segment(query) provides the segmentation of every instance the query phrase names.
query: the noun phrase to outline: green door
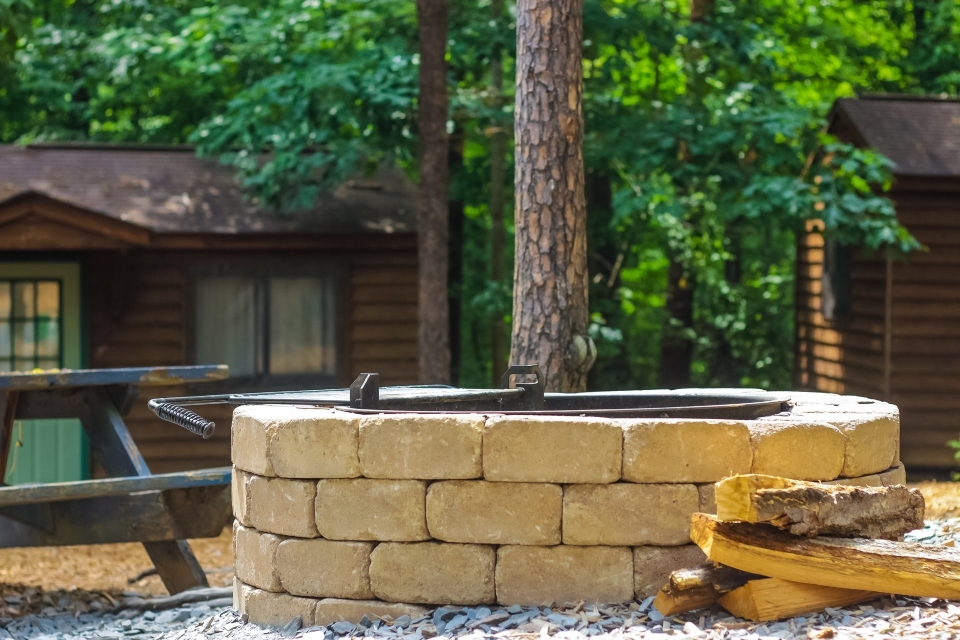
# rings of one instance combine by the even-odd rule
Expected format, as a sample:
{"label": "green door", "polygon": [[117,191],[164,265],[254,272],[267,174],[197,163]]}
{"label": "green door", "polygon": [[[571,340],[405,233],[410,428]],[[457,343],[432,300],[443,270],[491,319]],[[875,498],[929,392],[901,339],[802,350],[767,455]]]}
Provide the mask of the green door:
{"label": "green door", "polygon": [[[0,263],[0,372],[16,371],[27,372],[37,369],[81,368],[81,326],[80,269],[77,263]],[[13,433],[13,443],[6,465],[6,483],[13,484],[67,481],[83,479],[88,475],[87,443],[79,420],[33,420],[15,422]]]}

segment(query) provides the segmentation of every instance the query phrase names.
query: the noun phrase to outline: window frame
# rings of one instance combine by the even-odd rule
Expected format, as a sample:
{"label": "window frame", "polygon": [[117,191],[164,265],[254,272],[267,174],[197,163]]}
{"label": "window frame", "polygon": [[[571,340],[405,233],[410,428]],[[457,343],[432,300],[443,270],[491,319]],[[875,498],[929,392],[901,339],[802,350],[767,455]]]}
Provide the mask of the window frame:
{"label": "window frame", "polygon": [[[187,360],[196,364],[196,342],[197,284],[200,278],[215,277],[252,278],[255,282],[255,294],[257,298],[258,313],[262,315],[258,337],[258,359],[263,370],[251,376],[232,376],[226,380],[204,384],[205,393],[215,393],[221,389],[233,392],[320,388],[330,388],[338,386],[347,367],[347,342],[345,338],[349,308],[346,275],[348,271],[341,265],[324,261],[305,263],[301,260],[294,263],[280,259],[265,259],[240,263],[229,261],[194,266],[189,271],[185,328],[187,332]],[[305,277],[328,278],[333,288],[334,310],[334,345],[336,352],[332,373],[313,373],[279,374],[269,372],[270,354],[270,305],[269,290],[271,278],[301,278]]]}
{"label": "window frame", "polygon": [[[37,340],[40,318],[36,311],[38,300],[36,285],[42,282],[56,282],[58,289],[58,314],[56,318],[58,326],[58,334],[56,363],[55,369],[64,369],[64,306],[65,302],[63,277],[0,277],[0,284],[9,284],[11,293],[11,314],[5,319],[0,317],[0,321],[5,321],[9,323],[10,339],[10,371],[20,371],[14,368],[16,362],[27,358],[18,358],[16,354],[14,328],[17,318],[14,313],[13,291],[16,283],[32,283],[34,287],[34,317],[32,318],[34,331],[34,353],[32,360],[34,369],[39,368],[39,360],[52,360],[48,357],[41,358],[38,354]],[[7,359],[0,355],[0,362]],[[21,318],[21,321],[27,321],[31,318]]]}
{"label": "window frame", "polygon": [[[821,282],[821,312],[824,320],[829,323],[841,325],[849,321],[853,314],[853,270],[857,255],[855,246],[832,238],[824,237]],[[828,311],[828,302],[832,303]]]}

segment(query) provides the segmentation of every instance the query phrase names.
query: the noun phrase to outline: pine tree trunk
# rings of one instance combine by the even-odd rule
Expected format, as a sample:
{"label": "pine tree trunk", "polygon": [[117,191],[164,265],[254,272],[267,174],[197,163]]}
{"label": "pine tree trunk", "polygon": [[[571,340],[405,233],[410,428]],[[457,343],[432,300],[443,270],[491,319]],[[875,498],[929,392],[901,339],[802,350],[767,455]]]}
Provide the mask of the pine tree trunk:
{"label": "pine tree trunk", "polygon": [[[661,339],[659,371],[659,385],[665,388],[681,388],[690,386],[693,351],[693,343],[688,334],[692,332],[693,324],[695,279],[693,274],[682,261],[679,253],[672,256],[669,268],[666,298],[667,319]],[[684,54],[689,72],[687,86],[687,99],[691,109],[696,109],[704,90],[705,77],[697,71],[697,63],[703,55],[702,48],[687,46]],[[695,23],[703,22],[714,12],[715,0],[690,0],[690,21]]]}
{"label": "pine tree trunk", "polygon": [[582,93],[582,0],[519,0],[517,4],[517,80],[515,122],[515,190],[516,246],[511,363],[540,365],[549,391],[584,391],[587,373],[595,358],[595,349],[588,336],[588,278],[586,254],[586,220],[584,191]]}
{"label": "pine tree trunk", "polygon": [[448,142],[446,128],[448,106],[445,55],[447,32],[447,9],[445,0],[417,0],[418,23],[420,43],[420,65],[418,114],[420,154],[418,196],[419,323],[418,332],[419,356],[419,378],[422,383],[448,383],[450,379],[449,308],[447,285],[448,279]]}
{"label": "pine tree trunk", "polygon": [[693,353],[693,342],[687,334],[692,329],[694,308],[693,304],[694,282],[691,274],[686,271],[681,261],[675,257],[671,261],[668,273],[668,283],[665,308],[668,317],[661,338],[659,370],[659,385],[664,388],[685,388],[691,385],[691,368]]}
{"label": "pine tree trunk", "polygon": [[[449,264],[448,277],[450,367],[450,383],[456,386],[460,384],[461,359],[461,331],[463,287],[463,242],[465,205],[458,193],[449,196],[448,213],[448,258]],[[448,164],[451,182],[455,184],[458,176],[463,169],[464,163],[464,154],[465,132],[460,118],[454,117],[454,129],[449,138],[449,157]]]}
{"label": "pine tree trunk", "polygon": [[[495,119],[492,123],[490,137],[490,189],[489,206],[491,218],[490,257],[490,278],[497,283],[502,282],[504,275],[504,255],[506,234],[504,221],[507,136],[499,121]],[[492,386],[499,386],[501,376],[507,365],[506,338],[503,314],[497,310],[490,319],[491,361]],[[502,53],[497,45],[491,55],[491,81],[490,90],[493,97],[492,104],[498,114],[503,105],[503,66]],[[499,25],[503,17],[503,0],[491,0],[491,20]]]}

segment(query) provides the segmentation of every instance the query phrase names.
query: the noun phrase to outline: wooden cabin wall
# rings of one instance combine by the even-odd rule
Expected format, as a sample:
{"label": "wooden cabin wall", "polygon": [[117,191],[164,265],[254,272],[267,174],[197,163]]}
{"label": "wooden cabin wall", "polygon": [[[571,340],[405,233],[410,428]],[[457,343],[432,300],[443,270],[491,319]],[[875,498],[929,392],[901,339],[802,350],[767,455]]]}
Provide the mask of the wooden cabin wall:
{"label": "wooden cabin wall", "polygon": [[822,236],[810,232],[799,239],[797,274],[797,322],[796,327],[797,383],[801,388],[882,398],[899,406],[901,413],[901,459],[911,469],[957,467],[947,441],[960,437],[960,199],[936,192],[895,192],[896,207],[901,221],[929,250],[892,263],[890,313],[889,394],[884,393],[884,328],[886,289],[886,260],[859,258],[854,267],[852,315],[848,320],[830,323],[820,313],[820,278],[822,274]]}
{"label": "wooden cabin wall", "polygon": [[381,385],[412,384],[418,381],[417,318],[418,272],[415,254],[392,256],[386,265],[382,256],[359,256],[354,258],[350,279],[350,296],[352,307],[350,342],[349,373],[343,384],[347,384],[362,372],[379,373]]}
{"label": "wooden cabin wall", "polygon": [[[191,316],[191,267],[199,258],[192,252],[92,252],[85,264],[85,284],[89,342],[89,365],[95,367],[167,366],[192,364],[189,351]],[[346,386],[360,371],[380,372],[382,384],[407,384],[417,382],[417,275],[415,250],[374,253],[352,252],[337,255],[323,251],[323,261],[336,265],[344,275],[340,299],[348,308],[340,310],[342,328],[338,348],[338,384]],[[146,406],[148,398],[223,392],[196,385],[189,389],[182,387],[146,387],[127,418],[127,425],[152,471],[163,472],[228,465],[230,461],[230,408],[206,407],[202,415],[218,422],[214,437],[205,441],[180,428],[158,420]],[[203,260],[243,261],[251,257],[250,252],[212,254],[204,252]],[[310,253],[304,252],[303,261],[313,259]],[[277,258],[290,259],[288,251]],[[268,252],[257,257],[271,258]]]}
{"label": "wooden cabin wall", "polygon": [[796,384],[801,388],[825,392],[858,395],[880,399],[884,392],[884,339],[885,261],[876,257],[857,255],[853,261],[851,313],[843,319],[827,320],[822,313],[822,287],[824,243],[819,222],[809,222],[805,233],[798,238],[797,258],[795,346],[796,350]]}
{"label": "wooden cabin wall", "polygon": [[893,332],[891,368],[891,401],[900,407],[902,459],[908,467],[957,467],[952,452],[945,443],[960,436],[960,200],[955,193],[924,192],[897,193],[896,202],[899,219],[929,251],[912,254],[906,261],[894,263],[892,292]]}

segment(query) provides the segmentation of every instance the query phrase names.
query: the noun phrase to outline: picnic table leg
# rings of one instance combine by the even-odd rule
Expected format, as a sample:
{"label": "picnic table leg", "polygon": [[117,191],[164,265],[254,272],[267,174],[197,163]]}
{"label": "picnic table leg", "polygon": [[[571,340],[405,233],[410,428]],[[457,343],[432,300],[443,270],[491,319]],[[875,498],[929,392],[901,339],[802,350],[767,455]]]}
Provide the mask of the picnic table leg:
{"label": "picnic table leg", "polygon": [[5,484],[5,476],[7,467],[9,463],[9,454],[13,439],[13,429],[19,396],[19,391],[9,391],[0,395],[0,438],[0,485]]}
{"label": "picnic table leg", "polygon": [[[110,395],[104,388],[90,389],[88,400],[81,421],[99,462],[109,476],[143,476],[150,475],[149,469],[138,449]],[[172,595],[190,588],[208,586],[206,576],[185,539],[143,543],[166,588]]]}

